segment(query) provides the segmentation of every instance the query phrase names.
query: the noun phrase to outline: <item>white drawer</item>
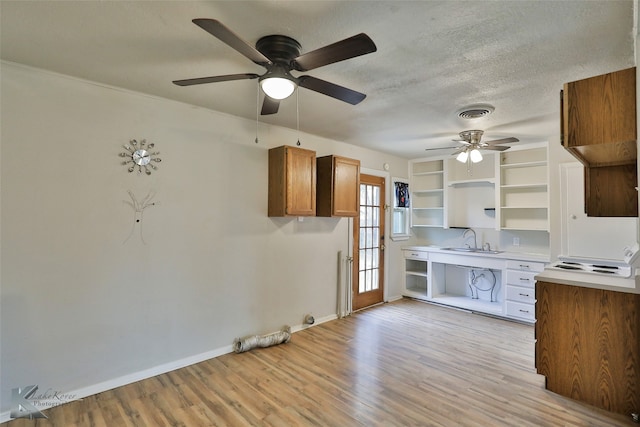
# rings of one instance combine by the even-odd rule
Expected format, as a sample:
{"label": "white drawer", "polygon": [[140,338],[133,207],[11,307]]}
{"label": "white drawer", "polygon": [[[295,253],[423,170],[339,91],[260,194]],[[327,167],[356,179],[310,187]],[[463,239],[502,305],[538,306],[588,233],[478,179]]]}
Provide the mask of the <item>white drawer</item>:
{"label": "white drawer", "polygon": [[507,269],[527,271],[540,272],[544,270],[544,263],[540,262],[534,262],[514,260],[507,260]]}
{"label": "white drawer", "polygon": [[529,320],[535,320],[535,305],[516,302],[511,301],[507,301],[506,308],[507,316]]}
{"label": "white drawer", "polygon": [[520,271],[512,270],[506,270],[506,280],[507,284],[512,285],[527,287],[533,288],[535,285],[535,278],[534,278],[537,273],[533,272]]}
{"label": "white drawer", "polygon": [[507,300],[521,302],[529,304],[535,304],[535,288],[526,288],[515,286],[509,286],[509,284],[506,288],[506,296]]}
{"label": "white drawer", "polygon": [[403,254],[405,259],[426,260],[428,260],[428,252],[424,251],[412,250],[403,250]]}

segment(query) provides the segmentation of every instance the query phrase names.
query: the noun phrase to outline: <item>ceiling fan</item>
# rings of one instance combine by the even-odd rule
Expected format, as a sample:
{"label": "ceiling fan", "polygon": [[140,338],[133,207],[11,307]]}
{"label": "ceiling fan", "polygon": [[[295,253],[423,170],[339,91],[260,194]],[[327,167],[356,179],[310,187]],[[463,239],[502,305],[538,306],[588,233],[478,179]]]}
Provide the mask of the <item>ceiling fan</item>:
{"label": "ceiling fan", "polygon": [[261,86],[266,95],[263,102],[261,114],[265,115],[277,113],[280,101],[288,97],[299,86],[334,98],[355,105],[365,99],[365,94],[308,75],[292,76],[291,71],[307,71],[337,62],[377,51],[376,45],[366,34],[362,33],[304,54],[300,53],[301,45],[293,38],[282,35],[269,35],[259,39],[254,48],[217,20],[211,19],[194,19],[193,22],[255,63],[266,68],[266,72],[261,75],[252,73],[236,74],[197,78],[173,81],[175,85],[186,86],[226,81],[258,78]]}
{"label": "ceiling fan", "polygon": [[504,151],[511,147],[502,145],[520,141],[517,138],[511,137],[488,141],[480,141],[484,132],[481,130],[467,130],[459,133],[460,139],[454,139],[453,141],[458,142],[463,145],[450,147],[427,148],[426,151],[435,150],[452,149],[456,149],[452,154],[459,161],[463,163],[468,162],[476,163],[482,161],[482,155],[479,150]]}

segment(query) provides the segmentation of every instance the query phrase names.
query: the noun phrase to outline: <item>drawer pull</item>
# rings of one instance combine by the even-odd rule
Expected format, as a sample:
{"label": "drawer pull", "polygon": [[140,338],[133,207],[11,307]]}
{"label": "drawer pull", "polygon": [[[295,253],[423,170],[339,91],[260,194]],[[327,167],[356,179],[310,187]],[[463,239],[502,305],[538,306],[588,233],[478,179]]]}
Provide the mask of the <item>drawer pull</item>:
{"label": "drawer pull", "polygon": [[529,311],[527,310],[519,309],[520,312],[525,313],[529,313]]}
{"label": "drawer pull", "polygon": [[528,297],[530,296],[529,294],[519,293],[519,295],[524,297]]}
{"label": "drawer pull", "polygon": [[521,264],[518,266],[522,269],[530,269],[530,266],[529,265]]}
{"label": "drawer pull", "polygon": [[411,256],[413,256],[417,257],[421,254],[415,253],[411,253]]}
{"label": "drawer pull", "polygon": [[524,281],[528,282],[531,280],[528,278],[519,278],[520,281]]}

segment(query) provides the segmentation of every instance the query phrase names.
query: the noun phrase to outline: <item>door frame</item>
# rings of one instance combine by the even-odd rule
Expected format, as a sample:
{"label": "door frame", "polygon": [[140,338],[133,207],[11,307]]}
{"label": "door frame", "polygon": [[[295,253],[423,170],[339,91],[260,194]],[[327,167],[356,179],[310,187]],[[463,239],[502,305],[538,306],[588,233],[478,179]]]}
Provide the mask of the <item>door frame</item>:
{"label": "door frame", "polygon": [[[383,281],[383,302],[388,301],[388,289],[389,261],[390,244],[391,242],[389,231],[390,217],[390,176],[389,172],[361,167],[360,170],[360,174],[370,175],[378,177],[384,178],[385,182],[385,199],[383,202],[385,207],[384,211],[385,227],[385,245],[386,249],[383,252],[383,261],[385,266],[382,279]],[[355,243],[351,237],[349,238],[352,240],[350,249],[352,254],[355,252]],[[353,299],[353,289],[350,289],[351,295],[351,302]],[[351,268],[349,274],[353,275],[353,268]],[[353,308],[349,306],[349,311],[352,312]],[[350,234],[351,236],[352,231],[351,229]]]}

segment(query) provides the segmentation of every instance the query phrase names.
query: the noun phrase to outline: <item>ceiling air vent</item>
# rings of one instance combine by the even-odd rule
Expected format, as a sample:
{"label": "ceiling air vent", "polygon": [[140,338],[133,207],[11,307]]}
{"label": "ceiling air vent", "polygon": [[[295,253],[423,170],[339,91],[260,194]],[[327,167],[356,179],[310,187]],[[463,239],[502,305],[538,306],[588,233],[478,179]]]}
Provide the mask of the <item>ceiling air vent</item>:
{"label": "ceiling air vent", "polygon": [[475,119],[480,118],[486,116],[490,114],[494,111],[494,107],[490,105],[486,104],[481,104],[477,105],[466,107],[458,112],[458,117],[465,119]]}

